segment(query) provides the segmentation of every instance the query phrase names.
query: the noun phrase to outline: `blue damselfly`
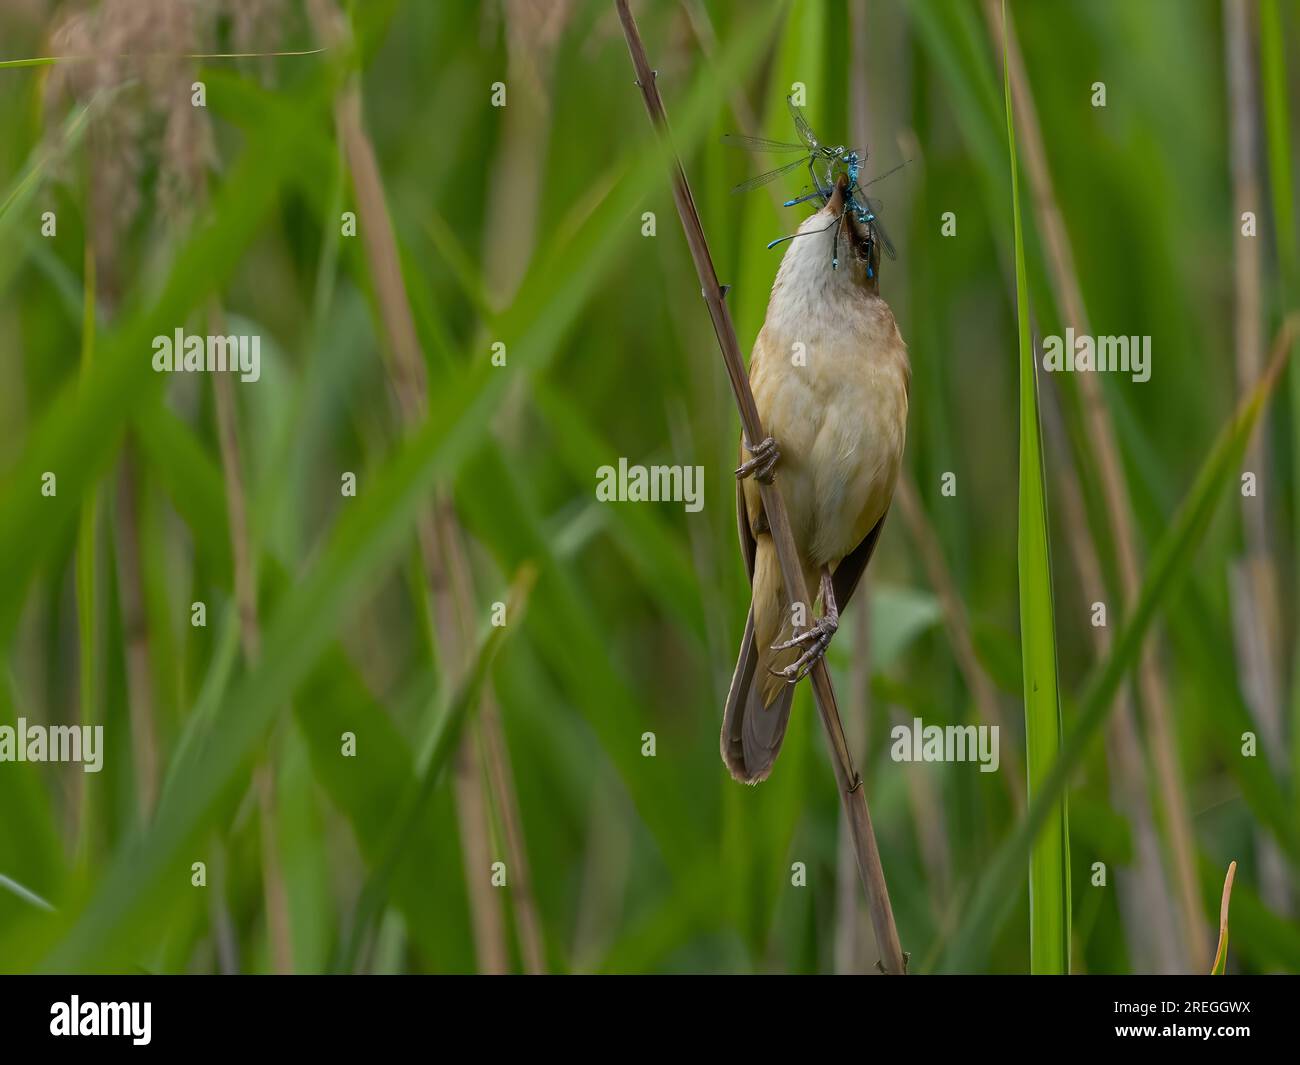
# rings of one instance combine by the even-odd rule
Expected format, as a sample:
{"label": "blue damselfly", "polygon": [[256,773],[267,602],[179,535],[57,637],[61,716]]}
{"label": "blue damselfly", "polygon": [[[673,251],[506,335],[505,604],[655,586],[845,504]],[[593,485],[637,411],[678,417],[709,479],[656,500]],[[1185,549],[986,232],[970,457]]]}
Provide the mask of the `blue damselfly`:
{"label": "blue damselfly", "polygon": [[[799,139],[799,143],[729,134],[723,137],[724,143],[761,154],[791,154],[797,157],[775,168],[741,183],[732,190],[738,194],[756,189],[805,166],[814,186],[813,192],[785,201],[784,206],[790,207],[813,200],[829,201],[840,173],[848,179],[844,194],[844,211],[830,224],[837,227],[832,254],[832,267],[838,268],[838,227],[846,213],[851,213],[868,233],[864,260],[869,277],[874,277],[873,252],[876,244],[892,259],[896,258],[896,251],[879,220],[880,202],[866,197],[862,192],[866,187],[901,168],[902,164],[866,182],[860,182],[860,170],[868,152],[824,143],[818,138],[800,107],[788,96],[787,103]],[[769,249],[801,234],[791,234],[768,243]]]}

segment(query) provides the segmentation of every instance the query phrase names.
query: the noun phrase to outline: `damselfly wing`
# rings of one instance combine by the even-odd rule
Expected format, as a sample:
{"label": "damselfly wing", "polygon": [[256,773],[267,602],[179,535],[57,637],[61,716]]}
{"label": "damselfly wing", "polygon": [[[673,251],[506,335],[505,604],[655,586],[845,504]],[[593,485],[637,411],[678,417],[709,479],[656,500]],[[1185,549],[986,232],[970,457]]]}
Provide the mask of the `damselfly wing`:
{"label": "damselfly wing", "polygon": [[807,157],[802,156],[790,162],[747,180],[735,186],[731,192],[736,193],[744,193],[763,186],[786,174],[808,165]]}
{"label": "damselfly wing", "polygon": [[854,201],[862,203],[864,209],[859,212],[859,219],[862,223],[870,226],[875,240],[879,242],[886,255],[892,260],[896,259],[896,250],[878,217],[880,209],[883,205],[879,200],[864,198]]}
{"label": "damselfly wing", "polygon": [[769,153],[778,154],[795,152],[807,155],[809,150],[806,145],[735,134],[727,134],[722,137],[722,143],[758,153]]}
{"label": "damselfly wing", "polygon": [[795,104],[792,96],[787,96],[787,103],[798,135],[810,152],[817,152],[821,145],[805,115],[803,109]]}

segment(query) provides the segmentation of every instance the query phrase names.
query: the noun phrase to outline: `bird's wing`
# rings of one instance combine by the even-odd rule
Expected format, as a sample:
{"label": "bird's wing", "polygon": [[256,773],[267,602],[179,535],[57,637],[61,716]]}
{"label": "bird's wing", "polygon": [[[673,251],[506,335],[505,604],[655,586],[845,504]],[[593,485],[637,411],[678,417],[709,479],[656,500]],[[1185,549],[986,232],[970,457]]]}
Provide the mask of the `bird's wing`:
{"label": "bird's wing", "polygon": [[[837,607],[842,610],[848,603],[871,559],[880,536],[888,511],[881,517],[855,549],[842,559],[835,569],[832,579]],[[743,481],[737,478],[737,522],[739,542],[748,577],[752,584],[757,544],[748,515]],[[760,513],[759,524],[764,519]]]}
{"label": "bird's wing", "polygon": [[743,481],[737,477],[736,483],[738,535],[742,554],[746,567],[748,577],[752,584],[757,545],[755,537],[751,529],[747,509]]}
{"label": "bird's wing", "polygon": [[885,512],[856,548],[841,560],[834,572],[832,578],[834,593],[837,606],[841,611],[846,607],[870,560],[880,536],[888,511]]}

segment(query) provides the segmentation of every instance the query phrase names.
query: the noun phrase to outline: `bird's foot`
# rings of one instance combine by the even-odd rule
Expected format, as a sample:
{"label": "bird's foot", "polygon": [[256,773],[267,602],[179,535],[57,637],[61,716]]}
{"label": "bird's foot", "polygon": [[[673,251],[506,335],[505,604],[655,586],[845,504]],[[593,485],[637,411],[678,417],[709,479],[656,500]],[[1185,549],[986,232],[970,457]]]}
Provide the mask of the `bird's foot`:
{"label": "bird's foot", "polygon": [[807,645],[797,660],[781,670],[768,669],[771,674],[782,677],[789,683],[796,683],[805,677],[824,656],[837,629],[839,616],[834,594],[832,576],[828,567],[823,567],[821,577],[821,593],[824,613],[806,631],[796,634],[792,639],[773,645],[771,651],[780,651]]}
{"label": "bird's foot", "polygon": [[780,651],[800,646],[806,645],[800,657],[788,666],[780,670],[769,670],[772,674],[782,677],[789,683],[796,683],[805,677],[814,667],[817,661],[824,656],[838,627],[838,616],[829,613],[817,619],[810,628],[788,640],[771,646],[773,651]]}
{"label": "bird's foot", "polygon": [[752,457],[735,470],[735,474],[738,479],[743,479],[752,475],[761,483],[770,485],[773,481],[773,470],[780,456],[780,450],[774,439],[770,435],[756,446],[751,446],[747,440],[743,440],[744,448]]}

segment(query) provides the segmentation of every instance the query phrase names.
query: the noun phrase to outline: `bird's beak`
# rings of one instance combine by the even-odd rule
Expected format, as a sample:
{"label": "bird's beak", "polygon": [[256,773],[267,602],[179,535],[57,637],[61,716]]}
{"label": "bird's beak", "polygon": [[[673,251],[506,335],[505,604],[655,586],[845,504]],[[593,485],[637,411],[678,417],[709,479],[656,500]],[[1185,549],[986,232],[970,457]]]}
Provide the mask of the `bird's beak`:
{"label": "bird's beak", "polygon": [[823,209],[826,213],[833,216],[838,215],[843,211],[848,185],[848,176],[841,173],[837,178],[830,196]]}
{"label": "bird's beak", "polygon": [[[871,235],[867,226],[862,223],[853,211],[845,212],[844,205],[848,192],[849,180],[847,175],[840,174],[824,209],[827,214],[832,217],[844,213],[841,224],[843,237],[850,241],[860,259],[864,260],[871,242]],[[873,247],[873,257],[876,261],[871,264],[874,273],[878,260],[878,250]]]}

